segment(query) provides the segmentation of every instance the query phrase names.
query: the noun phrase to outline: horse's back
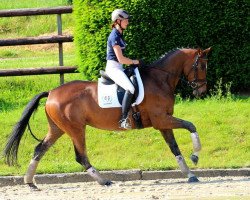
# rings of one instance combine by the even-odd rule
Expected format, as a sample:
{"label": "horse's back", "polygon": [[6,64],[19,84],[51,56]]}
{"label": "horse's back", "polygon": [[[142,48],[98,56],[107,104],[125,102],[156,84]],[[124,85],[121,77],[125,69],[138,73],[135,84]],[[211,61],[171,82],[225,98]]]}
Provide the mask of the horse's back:
{"label": "horse's back", "polygon": [[62,116],[66,117],[65,116],[69,115],[73,117],[72,120],[77,120],[76,118],[88,110],[90,106],[94,108],[97,104],[97,86],[96,82],[86,81],[72,81],[56,88],[50,91],[49,94],[46,104],[46,111],[48,115],[52,118],[61,118]]}

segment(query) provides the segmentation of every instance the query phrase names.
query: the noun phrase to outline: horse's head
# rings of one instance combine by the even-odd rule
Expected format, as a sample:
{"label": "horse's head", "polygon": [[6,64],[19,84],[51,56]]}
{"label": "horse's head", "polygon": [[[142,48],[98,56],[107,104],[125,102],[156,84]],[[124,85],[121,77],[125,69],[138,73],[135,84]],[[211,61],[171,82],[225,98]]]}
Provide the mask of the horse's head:
{"label": "horse's head", "polygon": [[204,50],[199,49],[195,50],[194,56],[192,56],[192,60],[188,62],[186,62],[186,66],[184,68],[184,73],[188,80],[188,83],[193,90],[193,95],[197,97],[199,97],[206,93],[207,87],[206,73],[207,71],[207,64],[208,58],[207,60],[207,55],[211,48],[211,47]]}

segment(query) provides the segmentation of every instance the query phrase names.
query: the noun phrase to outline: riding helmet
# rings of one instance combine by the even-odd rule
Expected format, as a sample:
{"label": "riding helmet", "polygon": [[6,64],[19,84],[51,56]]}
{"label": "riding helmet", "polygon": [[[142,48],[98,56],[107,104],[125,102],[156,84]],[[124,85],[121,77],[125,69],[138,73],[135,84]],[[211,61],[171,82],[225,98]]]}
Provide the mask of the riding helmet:
{"label": "riding helmet", "polygon": [[112,13],[112,17],[111,18],[114,23],[117,19],[123,20],[121,19],[126,19],[130,18],[130,16],[127,11],[126,11],[122,9],[115,9]]}

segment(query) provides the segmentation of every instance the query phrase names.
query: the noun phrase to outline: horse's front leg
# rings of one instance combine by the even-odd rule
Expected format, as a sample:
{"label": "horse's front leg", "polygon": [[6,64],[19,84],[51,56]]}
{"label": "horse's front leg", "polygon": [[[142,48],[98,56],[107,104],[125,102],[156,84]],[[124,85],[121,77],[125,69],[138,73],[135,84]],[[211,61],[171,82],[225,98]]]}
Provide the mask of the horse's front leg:
{"label": "horse's front leg", "polygon": [[163,137],[166,142],[169,146],[172,152],[175,156],[180,169],[182,173],[188,177],[188,182],[197,182],[199,181],[195,175],[191,172],[186,163],[184,158],[181,154],[180,150],[176,142],[175,138],[171,129],[168,129],[164,130],[160,130]]}
{"label": "horse's front leg", "polygon": [[199,153],[201,149],[201,145],[198,133],[197,134],[196,128],[193,123],[177,118],[176,118],[169,114],[165,114],[161,113],[160,115],[156,115],[151,119],[153,123],[153,127],[156,129],[161,130],[173,129],[182,128],[186,129],[191,132],[191,137],[193,145],[193,153],[190,158],[195,165],[198,163],[199,155]]}
{"label": "horse's front leg", "polygon": [[[181,125],[180,129],[181,128],[184,128],[190,131],[191,135],[191,137],[193,145],[193,153],[190,158],[195,165],[197,165],[199,157],[199,153],[201,149],[201,144],[198,133],[197,134],[196,128],[192,122],[191,124],[191,122],[176,118],[173,117],[173,119],[177,121],[177,125],[179,122]],[[177,128],[179,128],[178,126]]]}

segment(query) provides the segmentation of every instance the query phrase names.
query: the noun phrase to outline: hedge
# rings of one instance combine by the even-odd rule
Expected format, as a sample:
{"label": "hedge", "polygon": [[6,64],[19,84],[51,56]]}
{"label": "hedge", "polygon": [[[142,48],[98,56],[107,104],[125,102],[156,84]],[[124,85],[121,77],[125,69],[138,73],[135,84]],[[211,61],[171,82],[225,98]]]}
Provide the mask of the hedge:
{"label": "hedge", "polygon": [[125,40],[128,44],[126,51],[127,56],[133,58],[142,58],[148,63],[152,62],[168,51],[172,49],[183,47],[197,47],[206,48],[212,46],[212,51],[209,57],[208,74],[208,84],[212,89],[218,80],[222,79],[223,84],[230,83],[232,84],[231,88],[233,92],[249,89],[250,83],[250,74],[249,37],[249,3],[245,0],[230,0],[226,1],[222,0],[215,1],[209,0],[192,0],[183,2],[166,0],[108,0],[104,1],[98,0],[73,0],[76,25],[74,36],[77,49],[79,64],[79,69],[84,75],[85,79],[95,80],[99,75],[99,70],[105,68],[106,48],[106,41],[111,29],[111,12],[116,8],[122,8],[127,10],[133,17],[128,28],[124,33]]}

